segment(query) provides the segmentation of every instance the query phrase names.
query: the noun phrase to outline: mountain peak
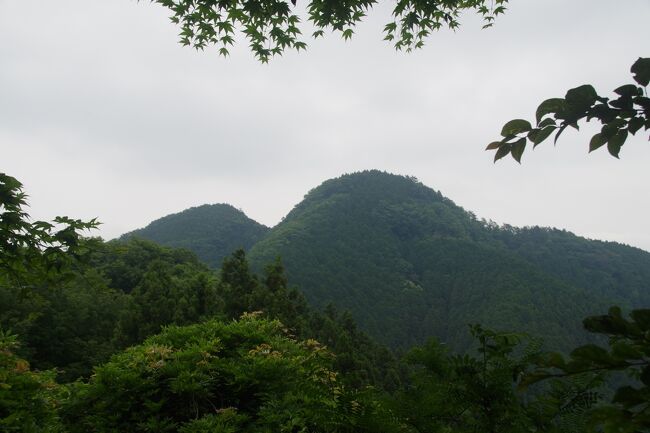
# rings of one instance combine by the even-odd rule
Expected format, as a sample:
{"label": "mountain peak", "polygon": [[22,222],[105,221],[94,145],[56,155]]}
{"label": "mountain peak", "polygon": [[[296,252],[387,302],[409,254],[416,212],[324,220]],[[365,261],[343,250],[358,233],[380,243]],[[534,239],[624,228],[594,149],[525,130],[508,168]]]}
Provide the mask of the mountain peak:
{"label": "mountain peak", "polygon": [[247,250],[265,235],[269,228],[247,217],[244,212],[229,204],[220,203],[218,204],[206,204],[189,208],[177,213],[171,214],[156,220],[143,228],[124,234],[121,239],[136,237],[147,239],[168,246],[189,249],[196,253],[199,258],[213,267],[220,266],[222,259],[238,248]]}

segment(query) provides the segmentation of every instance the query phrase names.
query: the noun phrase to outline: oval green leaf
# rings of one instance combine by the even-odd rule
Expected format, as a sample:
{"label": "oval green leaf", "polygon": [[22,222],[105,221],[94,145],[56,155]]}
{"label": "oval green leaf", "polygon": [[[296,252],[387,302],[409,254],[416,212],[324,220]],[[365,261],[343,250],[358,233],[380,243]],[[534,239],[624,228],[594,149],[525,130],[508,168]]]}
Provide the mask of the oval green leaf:
{"label": "oval green leaf", "polygon": [[549,137],[552,132],[556,129],[556,125],[549,125],[540,130],[539,131],[535,136],[533,140],[532,139],[534,146],[535,147]]}
{"label": "oval green leaf", "polygon": [[594,135],[590,141],[589,148],[589,152],[591,152],[601,147],[605,144],[607,143],[607,138],[602,135],[601,133],[598,133]]}
{"label": "oval green leaf", "polygon": [[508,143],[502,143],[504,144],[500,147],[499,147],[496,153],[494,158],[494,162],[495,162],[504,157],[509,153],[510,153],[511,145]]}
{"label": "oval green leaf", "polygon": [[642,86],[647,87],[650,83],[650,58],[640,58],[631,66],[631,71],[634,75],[634,80]]}
{"label": "oval green leaf", "polygon": [[552,98],[544,101],[539,105],[536,111],[536,120],[539,126],[541,120],[546,114],[555,113],[559,111],[563,110],[566,104],[565,100],[561,98]]}
{"label": "oval green leaf", "polygon": [[526,138],[522,137],[514,143],[512,144],[511,153],[512,157],[519,163],[521,162],[521,158],[525,149],[526,143]]}
{"label": "oval green leaf", "polygon": [[515,119],[508,122],[504,125],[500,134],[504,137],[512,136],[523,132],[527,132],[531,130],[532,126],[530,122],[524,119]]}

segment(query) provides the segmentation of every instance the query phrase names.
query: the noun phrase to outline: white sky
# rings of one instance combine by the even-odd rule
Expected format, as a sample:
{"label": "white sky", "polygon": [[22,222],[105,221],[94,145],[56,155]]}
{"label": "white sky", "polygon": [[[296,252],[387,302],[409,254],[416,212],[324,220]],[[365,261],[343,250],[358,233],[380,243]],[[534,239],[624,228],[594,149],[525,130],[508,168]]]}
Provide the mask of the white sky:
{"label": "white sky", "polygon": [[205,203],[229,202],[265,225],[274,226],[313,186],[344,173],[373,168],[414,176],[480,217],[514,225],[541,225],[568,229],[586,237],[618,241],[650,250],[649,212],[650,154],[647,132],[627,141],[618,161],[602,150],[588,156],[586,147],[595,125],[565,133],[555,149],[551,141],[525,153],[521,167],[509,158],[494,165],[485,145],[498,137],[502,124],[515,117],[533,119],[536,106],[547,97],[563,96],[569,88],[590,82],[604,95],[632,80],[628,69],[639,56],[650,57],[650,2],[646,0],[607,1],[603,0],[511,0],[510,8],[490,30],[482,30],[479,18],[466,16],[459,31],[434,33],[423,50],[410,54],[396,52],[383,40],[381,30],[388,19],[388,8],[378,8],[348,43],[335,34],[311,42],[307,52],[288,53],[266,65],[258,64],[242,43],[224,60],[212,48],[200,53],[177,44],[177,28],[167,20],[167,11],[153,3],[130,0],[0,0],[0,169],[22,181],[30,199],[32,217],[44,220],[60,214],[83,219],[97,217],[104,223],[99,234],[109,239],[170,213]]}

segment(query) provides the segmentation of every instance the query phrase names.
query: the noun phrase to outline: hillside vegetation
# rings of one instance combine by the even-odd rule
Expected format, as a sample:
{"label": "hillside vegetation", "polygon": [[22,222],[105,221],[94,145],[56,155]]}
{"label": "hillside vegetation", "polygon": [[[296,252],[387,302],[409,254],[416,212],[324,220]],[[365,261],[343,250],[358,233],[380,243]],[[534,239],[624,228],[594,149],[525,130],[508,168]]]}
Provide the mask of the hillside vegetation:
{"label": "hillside vegetation", "polygon": [[143,228],[125,234],[120,238],[125,239],[135,237],[150,240],[165,246],[177,248],[186,248],[195,253],[198,257],[212,268],[219,267],[223,259],[234,251],[241,248],[247,250],[264,236],[269,228],[249,218],[241,211],[227,204],[200,205],[177,213],[165,216],[152,222]]}
{"label": "hillside vegetation", "polygon": [[480,323],[500,329],[518,329],[544,338],[549,346],[567,349],[584,340],[579,318],[614,304],[630,309],[650,305],[650,254],[639,249],[615,243],[584,239],[564,230],[536,227],[517,228],[481,220],[438,192],[411,178],[373,170],[345,175],[325,182],[308,193],[280,223],[269,230],[227,205],[201,206],[157,220],[145,229],[127,234],[141,236],[167,245],[187,247],[212,267],[230,253],[227,246],[248,248],[252,267],[258,271],[281,257],[290,281],[298,287],[311,305],[321,309],[331,303],[341,310],[349,310],[361,328],[383,343],[396,348],[404,348],[423,343],[431,334],[460,352],[468,349],[471,341],[466,329],[469,323]]}

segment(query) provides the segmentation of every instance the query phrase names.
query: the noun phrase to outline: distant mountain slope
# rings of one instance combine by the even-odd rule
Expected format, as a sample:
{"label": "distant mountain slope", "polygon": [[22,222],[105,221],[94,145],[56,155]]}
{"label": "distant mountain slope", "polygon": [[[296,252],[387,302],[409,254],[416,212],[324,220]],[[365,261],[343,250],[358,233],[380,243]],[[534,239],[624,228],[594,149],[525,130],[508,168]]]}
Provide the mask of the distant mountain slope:
{"label": "distant mountain slope", "polygon": [[298,287],[312,304],[320,308],[331,302],[341,309],[349,309],[361,327],[377,339],[394,347],[408,347],[433,335],[460,351],[470,343],[466,324],[479,323],[505,330],[525,331],[545,338],[550,347],[567,349],[582,342],[581,319],[587,315],[600,313],[613,304],[629,307],[650,307],[650,253],[617,243],[588,240],[562,230],[536,227],[517,228],[481,221],[437,192],[410,178],[372,170],[346,175],[327,181],[311,191],[277,226],[269,229],[247,218],[243,213],[228,205],[205,205],[162,218],[124,237],[138,236],[170,246],[188,248],[213,268],[222,262],[222,258],[241,246],[249,251],[249,260],[257,270],[281,256],[292,285]]}
{"label": "distant mountain slope", "polygon": [[507,247],[529,261],[534,263],[546,272],[576,286],[587,288],[591,292],[604,299],[629,307],[650,306],[650,254],[640,249],[617,243],[585,239],[563,230],[538,227],[516,228],[500,228],[494,232],[496,238],[504,242]]}
{"label": "distant mountain slope", "polygon": [[582,316],[600,312],[612,302],[638,307],[650,305],[650,253],[617,244],[589,241],[559,230],[537,229],[502,229],[482,222],[440,194],[412,179],[376,171],[365,171],[330,180],[313,190],[262,240],[251,249],[250,260],[258,267],[280,254],[292,283],[298,286],[312,303],[322,306],[330,302],[350,310],[363,328],[382,341],[396,347],[405,347],[434,335],[460,350],[468,344],[466,324],[478,322],[505,329],[523,330],[545,337],[549,345],[565,348],[575,345]]}
{"label": "distant mountain slope", "polygon": [[228,204],[205,205],[189,208],[179,213],[168,215],[152,222],[144,228],[133,231],[123,235],[122,239],[137,237],[153,241],[166,246],[190,249],[203,261],[211,267],[219,267],[224,258],[238,248],[248,249],[268,232],[269,228],[249,218],[241,211]]}

